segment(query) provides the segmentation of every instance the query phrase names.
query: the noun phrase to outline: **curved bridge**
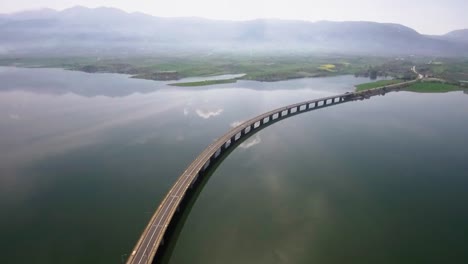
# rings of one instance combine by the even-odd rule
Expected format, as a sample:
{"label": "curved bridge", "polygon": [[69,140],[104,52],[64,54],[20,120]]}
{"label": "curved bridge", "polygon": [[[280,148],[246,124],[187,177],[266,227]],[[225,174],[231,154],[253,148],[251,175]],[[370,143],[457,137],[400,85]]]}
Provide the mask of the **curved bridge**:
{"label": "curved bridge", "polygon": [[419,80],[419,79],[411,81],[360,92],[349,93],[297,103],[276,109],[260,115],[251,119],[232,129],[216,140],[203,151],[199,155],[180,176],[169,191],[155,212],[129,257],[126,264],[151,264],[158,250],[164,243],[165,236],[169,225],[174,223],[175,215],[179,213],[180,207],[188,190],[194,186],[200,179],[205,171],[226,152],[237,145],[238,142],[267,126],[282,119],[302,113],[330,106],[352,101],[365,99],[375,95],[385,94],[387,92],[397,90]]}

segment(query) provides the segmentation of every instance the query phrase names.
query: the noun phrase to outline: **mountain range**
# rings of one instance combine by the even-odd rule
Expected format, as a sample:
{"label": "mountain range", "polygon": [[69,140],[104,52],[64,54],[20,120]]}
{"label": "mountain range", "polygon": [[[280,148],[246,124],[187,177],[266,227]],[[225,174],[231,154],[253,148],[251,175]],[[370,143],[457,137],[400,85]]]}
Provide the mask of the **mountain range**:
{"label": "mountain range", "polygon": [[156,17],[140,13],[129,13],[113,8],[88,8],[78,6],[60,11],[45,9],[0,15],[0,55],[5,56],[13,55],[36,54],[76,55],[89,54],[130,55],[178,52],[183,51],[246,51],[251,52],[276,51],[319,52],[349,54],[396,55],[463,56],[468,56],[468,29],[456,30],[440,36],[423,35],[408,27],[399,24],[368,22],[339,22],[323,21],[315,22],[273,19],[262,19],[246,21],[226,21],[197,18],[168,18]]}

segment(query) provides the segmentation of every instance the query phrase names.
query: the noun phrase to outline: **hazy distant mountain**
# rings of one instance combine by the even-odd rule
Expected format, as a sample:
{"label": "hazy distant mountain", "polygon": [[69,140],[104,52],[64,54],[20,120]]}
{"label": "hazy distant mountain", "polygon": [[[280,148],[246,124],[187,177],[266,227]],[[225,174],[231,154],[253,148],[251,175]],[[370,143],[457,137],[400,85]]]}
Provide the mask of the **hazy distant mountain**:
{"label": "hazy distant mountain", "polygon": [[95,8],[75,7],[58,12],[50,9],[24,12],[0,16],[0,54],[42,53],[71,54],[138,54],[187,50],[252,51],[281,50],[350,53],[387,55],[406,54],[443,55],[468,55],[468,47],[459,40],[466,38],[466,32],[452,32],[445,36],[433,37],[422,35],[410,28],[401,25],[369,22],[313,22],[282,20],[268,20],[264,19],[240,22],[211,20],[196,18],[160,18],[138,13],[129,13],[113,8]]}
{"label": "hazy distant mountain", "polygon": [[459,30],[456,30],[448,33],[443,36],[446,40],[447,39],[455,41],[463,42],[468,44],[468,29],[463,29]]}

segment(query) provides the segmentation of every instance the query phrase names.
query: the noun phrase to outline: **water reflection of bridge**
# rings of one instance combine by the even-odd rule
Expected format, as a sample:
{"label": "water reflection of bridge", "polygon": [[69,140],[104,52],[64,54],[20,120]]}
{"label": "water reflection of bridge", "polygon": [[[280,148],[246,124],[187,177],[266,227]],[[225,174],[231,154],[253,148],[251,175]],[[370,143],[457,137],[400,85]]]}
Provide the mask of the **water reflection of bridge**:
{"label": "water reflection of bridge", "polygon": [[190,190],[197,189],[201,180],[209,169],[217,162],[221,160],[228,154],[242,141],[264,128],[286,118],[307,112],[348,102],[365,99],[388,92],[399,89],[417,81],[416,80],[360,92],[342,94],[298,103],[279,108],[260,115],[249,120],[232,129],[209,145],[189,166],[176,181],[162,201],[152,217],[136,245],[129,258],[126,264],[133,264],[152,263],[158,251],[170,237],[170,232],[168,230],[174,229],[177,221],[177,215],[181,215],[184,210],[190,195]]}

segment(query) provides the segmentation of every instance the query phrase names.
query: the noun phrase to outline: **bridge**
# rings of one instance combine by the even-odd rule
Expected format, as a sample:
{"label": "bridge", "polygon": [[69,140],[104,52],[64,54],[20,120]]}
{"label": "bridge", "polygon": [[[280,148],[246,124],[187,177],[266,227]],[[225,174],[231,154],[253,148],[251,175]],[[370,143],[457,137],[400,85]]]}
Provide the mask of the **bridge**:
{"label": "bridge", "polygon": [[209,145],[188,167],[179,177],[162,201],[146,227],[128,259],[126,264],[148,264],[152,263],[158,251],[168,239],[168,227],[176,224],[176,215],[182,213],[183,207],[181,207],[188,192],[192,188],[196,188],[197,184],[209,168],[213,164],[236,147],[239,142],[244,140],[263,128],[281,120],[295,115],[335,105],[353,101],[366,99],[376,95],[380,95],[392,91],[398,90],[420,80],[419,76],[418,79],[402,83],[390,85],[365,91],[342,94],[298,103],[279,108],[257,116],[247,121],[232,129]]}

